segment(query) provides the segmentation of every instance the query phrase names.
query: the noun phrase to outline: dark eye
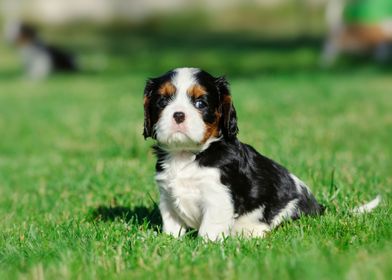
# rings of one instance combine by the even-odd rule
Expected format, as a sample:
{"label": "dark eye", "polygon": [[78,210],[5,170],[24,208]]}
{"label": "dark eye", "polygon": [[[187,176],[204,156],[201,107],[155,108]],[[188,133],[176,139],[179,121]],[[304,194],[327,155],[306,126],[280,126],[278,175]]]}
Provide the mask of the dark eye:
{"label": "dark eye", "polygon": [[205,101],[201,100],[197,100],[194,102],[194,106],[198,109],[202,109],[206,107],[207,107],[207,103]]}
{"label": "dark eye", "polygon": [[169,102],[169,98],[168,98],[163,97],[159,99],[158,103],[157,103],[160,108],[163,108],[167,106]]}

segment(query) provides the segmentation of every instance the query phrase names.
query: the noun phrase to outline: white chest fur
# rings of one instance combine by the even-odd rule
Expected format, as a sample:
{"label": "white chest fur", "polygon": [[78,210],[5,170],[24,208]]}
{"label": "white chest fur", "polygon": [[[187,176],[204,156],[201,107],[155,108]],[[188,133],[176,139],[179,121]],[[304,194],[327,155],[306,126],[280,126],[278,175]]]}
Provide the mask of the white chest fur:
{"label": "white chest fur", "polygon": [[227,233],[233,221],[233,207],[228,189],[220,181],[220,173],[218,169],[212,168],[200,167],[195,160],[195,155],[187,152],[181,152],[168,155],[162,164],[164,171],[160,172],[156,175],[156,180],[159,187],[161,196],[160,201],[160,208],[163,219],[164,227],[164,231],[174,235],[178,234],[179,227],[191,227],[199,230],[199,233],[204,231],[209,238],[215,238],[221,233]]}

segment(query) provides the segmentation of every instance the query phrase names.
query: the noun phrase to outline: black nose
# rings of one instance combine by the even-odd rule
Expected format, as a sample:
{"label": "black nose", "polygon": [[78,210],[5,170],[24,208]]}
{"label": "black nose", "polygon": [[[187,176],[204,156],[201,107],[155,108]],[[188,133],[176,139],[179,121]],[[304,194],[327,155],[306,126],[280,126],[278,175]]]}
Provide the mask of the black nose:
{"label": "black nose", "polygon": [[182,112],[175,112],[173,115],[173,117],[175,120],[177,124],[178,124],[182,123],[185,119],[185,114]]}

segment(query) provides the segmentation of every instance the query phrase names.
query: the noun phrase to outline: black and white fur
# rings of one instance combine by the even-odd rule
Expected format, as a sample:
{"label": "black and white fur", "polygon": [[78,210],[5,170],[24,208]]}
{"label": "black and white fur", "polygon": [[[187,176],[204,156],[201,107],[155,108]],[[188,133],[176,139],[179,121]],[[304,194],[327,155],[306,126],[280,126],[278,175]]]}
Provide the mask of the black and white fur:
{"label": "black and white fur", "polygon": [[69,53],[57,47],[47,44],[39,37],[35,28],[29,24],[21,23],[10,23],[6,28],[6,38],[16,46],[19,50],[26,75],[30,78],[35,79],[41,79],[46,77],[55,72],[73,72],[77,71],[77,66],[74,57]]}
{"label": "black and white fur", "polygon": [[[227,81],[222,77],[216,78],[204,71],[194,68],[180,68],[168,72],[162,76],[148,80],[144,94],[145,117],[144,136],[158,140],[155,149],[158,160],[156,166],[156,179],[160,194],[159,206],[163,221],[163,231],[177,237],[182,236],[188,228],[197,229],[200,236],[210,240],[216,240],[229,236],[261,237],[287,219],[296,219],[303,215],[318,215],[323,213],[324,207],[318,203],[305,183],[276,162],[260,154],[252,147],[239,141],[237,137],[238,130],[236,112],[231,99]],[[197,84],[205,92],[196,98],[189,89]],[[208,130],[216,124],[215,134],[209,135]],[[365,207],[356,209],[358,213],[370,210]],[[178,119],[179,112],[182,117]]]}

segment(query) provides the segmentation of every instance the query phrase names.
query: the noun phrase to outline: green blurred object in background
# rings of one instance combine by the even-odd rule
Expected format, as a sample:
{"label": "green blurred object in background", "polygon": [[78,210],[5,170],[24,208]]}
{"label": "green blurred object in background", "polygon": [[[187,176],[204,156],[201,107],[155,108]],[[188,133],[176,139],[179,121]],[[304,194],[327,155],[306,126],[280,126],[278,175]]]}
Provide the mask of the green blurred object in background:
{"label": "green blurred object in background", "polygon": [[392,20],[392,0],[350,0],[346,5],[344,13],[344,17],[346,22],[355,23],[374,23],[387,20]]}

